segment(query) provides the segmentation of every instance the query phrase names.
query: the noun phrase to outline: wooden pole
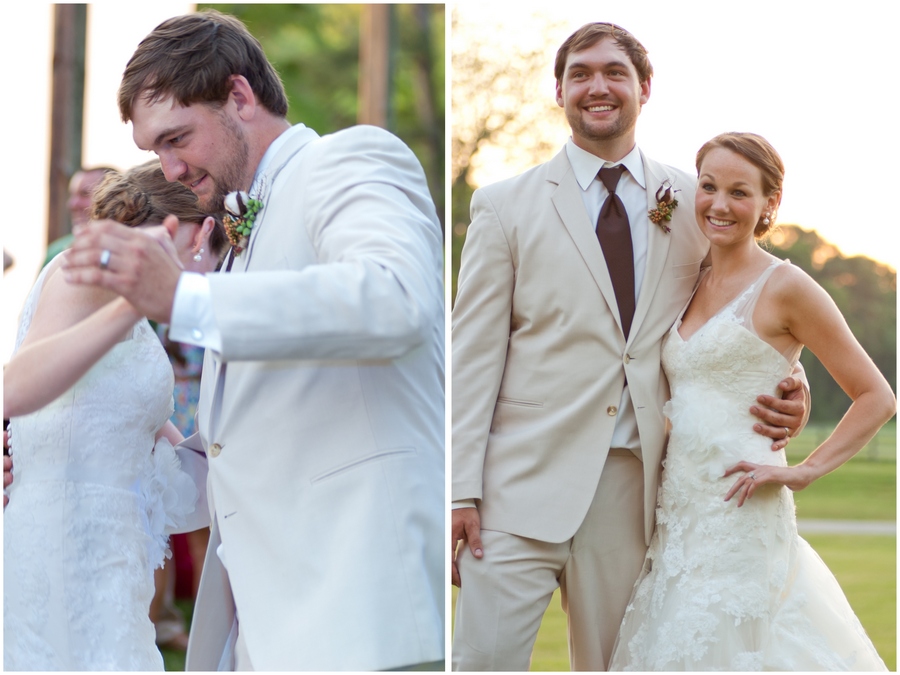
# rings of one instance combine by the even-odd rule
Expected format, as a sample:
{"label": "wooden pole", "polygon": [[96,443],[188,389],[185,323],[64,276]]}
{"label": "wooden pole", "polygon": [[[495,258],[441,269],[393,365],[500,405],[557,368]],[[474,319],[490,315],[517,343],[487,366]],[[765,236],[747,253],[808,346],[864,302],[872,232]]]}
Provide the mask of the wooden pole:
{"label": "wooden pole", "polygon": [[48,204],[47,244],[72,231],[67,209],[69,178],[81,167],[83,127],[86,25],[87,4],[56,4],[54,10],[54,47],[52,73],[51,123]]}
{"label": "wooden pole", "polygon": [[361,124],[369,124],[389,129],[389,111],[391,68],[390,49],[391,18],[392,7],[388,4],[363,4],[361,19],[359,60],[358,108],[357,121]]}

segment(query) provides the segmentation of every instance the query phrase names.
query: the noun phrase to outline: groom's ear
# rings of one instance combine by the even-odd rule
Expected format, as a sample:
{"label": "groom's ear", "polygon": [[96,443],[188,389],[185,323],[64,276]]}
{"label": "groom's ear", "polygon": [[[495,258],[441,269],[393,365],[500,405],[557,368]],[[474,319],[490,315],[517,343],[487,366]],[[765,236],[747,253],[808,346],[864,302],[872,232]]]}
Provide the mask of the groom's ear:
{"label": "groom's ear", "polygon": [[239,116],[245,121],[249,121],[254,116],[257,103],[255,95],[249,83],[245,77],[241,75],[231,75],[229,79],[231,86],[231,90],[229,96],[234,105]]}

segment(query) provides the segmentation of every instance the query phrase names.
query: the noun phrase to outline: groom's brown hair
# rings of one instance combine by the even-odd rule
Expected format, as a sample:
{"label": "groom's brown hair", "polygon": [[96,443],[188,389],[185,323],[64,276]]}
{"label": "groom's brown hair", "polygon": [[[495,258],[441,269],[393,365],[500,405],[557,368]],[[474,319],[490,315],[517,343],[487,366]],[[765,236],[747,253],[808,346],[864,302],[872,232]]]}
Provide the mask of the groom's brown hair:
{"label": "groom's brown hair", "polygon": [[285,117],[288,109],[287,98],[280,77],[267,59],[260,44],[240,21],[233,17],[214,10],[170,18],[157,26],[139,45],[126,67],[118,93],[118,104],[124,123],[132,118],[132,107],[140,95],[152,104],[171,95],[177,103],[185,106],[200,102],[220,106],[226,102],[231,90],[231,75],[242,75],[247,79],[260,104],[274,114]]}
{"label": "groom's brown hair", "polygon": [[637,72],[640,84],[647,81],[653,76],[653,69],[644,46],[628,31],[612,23],[600,22],[586,24],[573,33],[560,47],[556,56],[554,71],[557,82],[561,82],[563,76],[568,55],[573,52],[578,52],[589,48],[606,38],[612,38],[615,42],[629,57]]}

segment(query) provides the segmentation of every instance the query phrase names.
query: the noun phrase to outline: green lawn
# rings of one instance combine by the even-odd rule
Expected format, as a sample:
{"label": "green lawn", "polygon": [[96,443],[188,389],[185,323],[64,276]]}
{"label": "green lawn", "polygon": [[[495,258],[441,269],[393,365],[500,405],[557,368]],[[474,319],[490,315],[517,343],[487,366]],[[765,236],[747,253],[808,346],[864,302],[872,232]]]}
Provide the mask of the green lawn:
{"label": "green lawn", "polygon": [[[818,480],[806,489],[795,494],[799,518],[859,520],[896,520],[896,423],[893,421],[884,427],[870,444],[842,467]],[[788,447],[788,460],[790,464],[799,463],[830,434],[831,427],[824,425],[811,425],[797,438],[792,440]]]}
{"label": "green lawn", "polygon": [[[181,672],[185,670],[185,652],[169,650],[161,650],[163,657],[166,671],[176,671]],[[193,601],[189,600],[176,600],[176,604],[181,611],[185,618],[186,625],[190,626],[193,610]]]}
{"label": "green lawn", "polygon": [[[836,576],[853,608],[889,669],[896,671],[896,538],[884,536],[833,535],[805,536]],[[533,650],[531,671],[569,671],[565,615],[561,608],[559,591],[557,591],[544,618]],[[455,605],[456,592],[454,588],[453,600]]]}
{"label": "green lawn", "polygon": [[[838,580],[859,618],[889,669],[896,671],[896,538],[888,536],[838,535],[816,534],[805,537],[827,564]],[[892,421],[882,429],[870,445],[844,466],[795,495],[799,519],[877,520],[895,521],[896,517],[896,422]],[[564,671],[569,670],[565,618],[557,591],[543,620],[533,652],[531,669],[535,671]],[[797,438],[792,440],[788,448],[789,464],[797,464],[828,436],[832,427],[826,425],[811,425]]]}

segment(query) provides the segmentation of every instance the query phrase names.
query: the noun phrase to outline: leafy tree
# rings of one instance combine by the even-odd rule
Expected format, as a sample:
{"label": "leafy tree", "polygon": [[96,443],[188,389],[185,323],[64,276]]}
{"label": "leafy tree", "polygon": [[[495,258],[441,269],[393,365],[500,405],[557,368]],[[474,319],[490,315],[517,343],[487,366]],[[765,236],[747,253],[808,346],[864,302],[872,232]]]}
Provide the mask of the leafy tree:
{"label": "leafy tree", "polygon": [[[805,271],[831,295],[857,339],[896,391],[897,360],[896,355],[897,336],[896,331],[896,272],[887,266],[862,256],[845,257],[832,245],[824,240],[814,231],[807,231],[793,224],[779,227],[771,240],[772,254],[786,258]],[[818,421],[835,421],[842,416],[850,404],[850,399],[833,380],[819,360],[809,350],[804,350],[801,359],[810,383],[812,398],[811,419]]]}
{"label": "leafy tree", "polygon": [[[534,122],[558,112],[550,91],[540,95],[530,93],[544,74],[552,73],[553,63],[547,52],[553,48],[550,42],[558,31],[554,25],[544,25],[543,45],[530,50],[506,44],[500,46],[492,33],[479,24],[462,22],[455,11],[452,16],[453,122],[451,147],[452,291],[454,299],[461,251],[469,221],[469,203],[476,186],[472,178],[472,170],[479,152],[488,147],[500,151],[508,157],[524,157],[528,163],[536,164],[546,160],[557,148],[541,133],[542,127]],[[527,44],[542,44],[534,40],[522,40]]]}

